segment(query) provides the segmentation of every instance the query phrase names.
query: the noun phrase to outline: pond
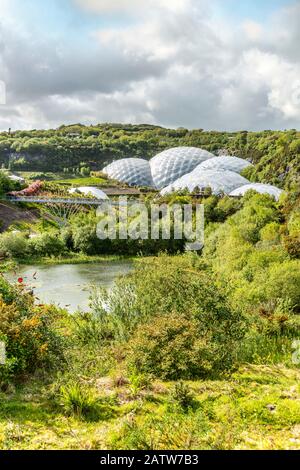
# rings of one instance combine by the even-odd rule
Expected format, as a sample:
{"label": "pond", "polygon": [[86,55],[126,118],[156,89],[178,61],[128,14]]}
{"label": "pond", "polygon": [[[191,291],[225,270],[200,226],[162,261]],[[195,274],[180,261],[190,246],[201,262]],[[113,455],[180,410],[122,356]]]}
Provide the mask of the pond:
{"label": "pond", "polygon": [[6,276],[11,282],[17,282],[18,278],[22,277],[26,286],[31,288],[38,300],[42,303],[53,303],[63,308],[67,308],[71,313],[79,309],[86,311],[89,309],[89,297],[92,284],[93,285],[109,288],[113,286],[114,282],[118,276],[128,274],[132,269],[132,263],[125,261],[118,262],[112,261],[98,263],[46,265],[40,265],[20,266],[16,272],[7,273]]}

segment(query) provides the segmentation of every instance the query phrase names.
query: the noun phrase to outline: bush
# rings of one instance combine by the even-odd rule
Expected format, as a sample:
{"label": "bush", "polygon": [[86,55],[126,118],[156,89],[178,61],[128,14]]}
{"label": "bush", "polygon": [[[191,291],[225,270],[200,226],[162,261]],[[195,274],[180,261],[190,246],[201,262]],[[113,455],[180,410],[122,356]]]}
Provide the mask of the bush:
{"label": "bush", "polygon": [[201,410],[200,410],[195,413],[165,413],[157,416],[152,413],[148,413],[143,420],[134,418],[126,421],[113,432],[109,435],[108,446],[110,449],[141,450],[159,450],[163,451],[166,449],[207,449],[207,444],[202,442],[210,429],[209,421]]}
{"label": "bush", "polygon": [[300,236],[298,235],[290,235],[288,236],[283,236],[282,238],[282,242],[283,246],[288,253],[292,258],[299,258],[300,256]]}
{"label": "bush", "polygon": [[73,415],[80,419],[84,418],[90,420],[96,420],[99,416],[99,401],[92,392],[91,390],[78,384],[70,384],[65,386],[61,386],[60,391],[60,404],[64,412],[68,415]]}
{"label": "bush", "polygon": [[3,171],[0,171],[0,194],[7,193],[5,192],[11,191],[16,188],[18,188],[19,184],[10,179],[7,174]]}
{"label": "bush", "polygon": [[[114,288],[108,292],[100,292],[97,301],[93,303],[93,314],[107,332],[119,341],[130,340],[130,358],[127,365],[136,369],[138,373],[152,373],[159,377],[176,379],[197,377],[228,369],[232,366],[238,342],[244,336],[245,322],[241,314],[228,307],[226,300],[216,284],[212,276],[197,256],[187,255],[172,258],[164,254],[157,258],[138,262],[136,271],[117,282]],[[202,272],[198,269],[202,265]]]}
{"label": "bush", "polygon": [[113,336],[110,325],[106,323],[99,313],[99,310],[98,313],[88,312],[78,312],[73,314],[72,318],[74,322],[74,332],[78,341],[83,345],[98,345],[105,339],[112,338]]}
{"label": "bush", "polygon": [[214,328],[208,327],[203,331],[198,321],[190,319],[178,314],[166,314],[163,316],[154,318],[146,324],[139,326],[129,344],[129,352],[128,361],[129,367],[134,367],[141,373],[152,374],[159,378],[169,380],[204,378],[217,370],[224,370],[232,365],[232,344],[219,343],[214,334]]}
{"label": "bush", "polygon": [[83,225],[73,226],[73,237],[74,249],[88,255],[93,255],[101,253],[101,240],[97,237],[96,228],[96,220],[94,223]]}
{"label": "bush", "polygon": [[194,407],[195,407],[196,402],[193,394],[189,385],[184,383],[185,382],[179,381],[181,382],[176,383],[170,392],[170,396],[171,402],[175,404],[175,406],[185,412]]}
{"label": "bush", "polygon": [[6,365],[0,368],[0,383],[5,383],[8,378],[17,378],[22,374],[32,373],[39,368],[49,370],[55,368],[61,368],[64,364],[64,340],[57,330],[56,323],[61,314],[56,308],[52,306],[34,305],[34,299],[32,295],[25,292],[21,286],[15,287],[11,285],[1,277],[0,288],[0,336],[5,343],[7,357],[7,361]]}
{"label": "bush", "polygon": [[28,240],[24,234],[20,233],[11,233],[7,232],[0,236],[0,255],[5,257],[9,256],[10,257],[19,258],[25,257],[28,252]]}
{"label": "bush", "polygon": [[132,397],[136,398],[143,390],[151,388],[151,376],[146,374],[139,374],[136,370],[132,370],[129,376],[129,386],[130,392]]}
{"label": "bush", "polygon": [[66,251],[66,247],[63,240],[58,233],[52,232],[47,232],[30,239],[28,248],[32,255],[37,256],[58,256],[62,254]]}
{"label": "bush", "polygon": [[270,267],[267,278],[265,280],[265,285],[261,287],[265,289],[267,298],[280,299],[289,299],[295,310],[296,311],[300,312],[300,260],[290,260],[279,264],[275,264]]}

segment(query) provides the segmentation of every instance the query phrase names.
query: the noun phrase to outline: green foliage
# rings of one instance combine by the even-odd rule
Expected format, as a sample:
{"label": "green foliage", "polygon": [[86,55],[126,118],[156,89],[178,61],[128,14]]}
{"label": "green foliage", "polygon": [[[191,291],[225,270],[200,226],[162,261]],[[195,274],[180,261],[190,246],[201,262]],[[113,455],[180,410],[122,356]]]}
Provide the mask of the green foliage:
{"label": "green foliage", "polygon": [[34,305],[34,299],[32,295],[28,293],[20,286],[11,286],[2,276],[0,279],[0,337],[5,342],[7,357],[8,360],[5,366],[0,366],[0,384],[4,385],[9,378],[16,378],[25,373],[31,373],[40,368],[47,369],[62,368],[64,364],[64,341],[57,328],[57,321],[61,317],[61,313],[54,307],[50,306],[38,306]]}
{"label": "green foliage", "polygon": [[15,258],[20,258],[25,257],[28,252],[28,239],[25,234],[20,232],[14,233],[7,232],[0,235],[0,253],[2,257],[7,257],[7,256]]}
{"label": "green foliage", "polygon": [[134,369],[130,371],[129,380],[129,384],[131,396],[135,398],[139,396],[142,391],[146,389],[151,387],[151,376],[146,374],[141,374],[139,373]]}
{"label": "green foliage", "polygon": [[85,386],[81,385],[77,383],[72,383],[65,386],[61,386],[59,395],[60,397],[60,404],[63,410],[66,415],[73,415],[80,419],[84,419],[92,421],[98,420],[101,414],[101,407],[99,399],[95,395],[92,390]]}
{"label": "green foliage", "polygon": [[83,167],[85,166],[81,167],[80,172],[80,173],[83,177],[90,176],[90,168],[88,167]]}
{"label": "green foliage", "polygon": [[211,131],[207,133],[201,129],[189,130],[177,130],[148,125],[114,124],[100,124],[96,126],[73,125],[67,126],[62,126],[56,130],[51,129],[46,130],[18,131],[9,133],[0,133],[0,162],[8,166],[8,162],[19,170],[38,171],[62,171],[67,168],[69,172],[79,173],[81,168],[96,170],[101,170],[107,163],[120,158],[136,157],[149,159],[159,152],[167,148],[179,146],[196,146],[215,153],[221,150],[249,160],[255,164],[255,168],[246,169],[244,175],[253,181],[267,182],[288,187],[297,181],[299,173],[299,147],[300,135],[298,131],[292,130],[287,131],[239,132],[232,133]]}
{"label": "green foliage", "polygon": [[94,224],[92,221],[84,225],[77,225],[73,222],[72,229],[72,234],[73,244],[75,251],[78,251],[88,255],[93,255],[98,254],[103,252],[101,249],[101,242],[97,236],[96,229],[96,220],[94,220]]}
{"label": "green foliage", "polygon": [[210,428],[208,421],[201,411],[194,413],[165,413],[161,416],[155,413],[146,415],[143,421],[136,419],[130,421],[126,420],[123,425],[111,434],[108,444],[110,449],[137,450],[144,450],[187,449],[198,449],[204,447],[203,440]]}
{"label": "green foliage", "polygon": [[38,257],[49,256],[56,257],[67,252],[66,240],[57,232],[53,231],[40,233],[30,239],[26,233],[27,232],[6,232],[0,235],[0,256],[24,259],[29,256],[34,257]]}
{"label": "green foliage", "polygon": [[179,408],[179,410],[186,412],[190,409],[195,407],[195,403],[196,404],[194,395],[189,385],[182,381],[178,381],[173,387],[170,392],[170,396],[171,402],[175,404],[175,406]]}
{"label": "green foliage", "polygon": [[293,252],[295,258],[298,251],[286,246],[287,242],[285,231],[284,218],[289,219],[295,208],[283,206],[283,209],[269,197],[249,192],[243,199],[243,207],[234,215],[226,220],[224,224],[218,226],[207,236],[204,252],[206,260],[211,263],[213,269],[220,281],[227,286],[232,304],[251,312],[256,306],[270,302],[275,305],[279,301],[290,301],[295,312],[300,309],[299,298],[299,259],[291,260],[289,255]]}
{"label": "green foliage", "polygon": [[0,195],[2,195],[7,192],[12,190],[15,189],[16,185],[12,180],[8,178],[8,176],[4,171],[0,171]]}
{"label": "green foliage", "polygon": [[157,377],[168,380],[189,379],[208,376],[217,370],[224,370],[231,365],[233,351],[226,351],[226,348],[222,346],[214,336],[214,328],[208,325],[205,331],[201,330],[200,324],[195,320],[186,318],[178,314],[166,314],[161,317],[157,317],[145,324],[138,326],[129,344],[129,353],[128,360],[129,366],[134,366],[140,373],[151,373]]}
{"label": "green foliage", "polygon": [[239,199],[231,198],[227,196],[220,198],[216,196],[210,196],[201,201],[204,205],[205,223],[207,224],[210,222],[224,222],[227,218],[232,215],[240,209],[242,204]]}
{"label": "green foliage", "polygon": [[238,342],[244,334],[244,324],[242,315],[229,308],[224,297],[218,288],[209,272],[196,270],[197,262],[191,255],[172,258],[163,255],[148,262],[139,262],[135,272],[118,281],[110,292],[98,291],[97,302],[92,303],[92,312],[109,334],[121,341],[130,338],[130,358],[128,363],[141,373],[150,373],[167,378],[178,379],[185,377],[191,378],[212,373],[217,370],[224,370],[231,367]]}
{"label": "green foliage", "polygon": [[74,330],[75,335],[80,344],[87,345],[98,345],[105,339],[113,337],[112,329],[112,325],[106,321],[107,314],[104,310],[102,305],[96,307],[92,300],[93,312],[83,312],[85,313],[78,312],[73,315],[72,319],[75,325]]}
{"label": "green foliage", "polygon": [[63,239],[57,233],[53,232],[45,232],[47,233],[42,233],[34,237],[29,240],[28,247],[29,253],[33,256],[52,256],[56,257],[66,252],[66,247]]}

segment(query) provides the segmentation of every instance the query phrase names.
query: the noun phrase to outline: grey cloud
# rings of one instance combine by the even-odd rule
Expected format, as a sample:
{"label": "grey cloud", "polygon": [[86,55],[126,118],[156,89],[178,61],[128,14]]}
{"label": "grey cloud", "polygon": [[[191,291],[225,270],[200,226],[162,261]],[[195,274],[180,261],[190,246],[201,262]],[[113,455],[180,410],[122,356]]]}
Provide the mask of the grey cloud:
{"label": "grey cloud", "polygon": [[300,112],[290,96],[294,91],[289,82],[293,84],[299,76],[300,64],[298,44],[300,7],[299,3],[279,13],[265,26],[261,36],[249,38],[246,34],[242,34],[240,25],[230,30],[231,25],[216,23],[203,10],[204,1],[186,0],[187,8],[175,8],[166,15],[164,9],[146,12],[138,21],[126,29],[113,29],[95,32],[89,49],[78,42],[77,47],[70,41],[67,45],[48,37],[34,37],[29,32],[25,35],[4,23],[0,27],[0,78],[7,82],[8,100],[7,108],[0,107],[0,128],[14,128],[47,127],[74,122],[90,123],[103,121],[132,122],[146,122],[172,126],[198,127],[225,130],[299,127]]}

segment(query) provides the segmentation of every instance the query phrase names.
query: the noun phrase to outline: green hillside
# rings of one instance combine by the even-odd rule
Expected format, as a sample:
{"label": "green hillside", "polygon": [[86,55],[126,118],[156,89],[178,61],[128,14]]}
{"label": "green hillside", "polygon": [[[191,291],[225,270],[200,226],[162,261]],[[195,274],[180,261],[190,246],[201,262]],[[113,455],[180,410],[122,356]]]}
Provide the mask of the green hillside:
{"label": "green hillside", "polygon": [[190,130],[182,128],[176,129],[166,129],[158,126],[144,125],[101,124],[90,127],[77,124],[70,126],[62,126],[55,130],[41,130],[6,132],[0,133],[0,163],[15,170],[24,171],[73,171],[79,166],[86,165],[95,170],[101,170],[104,165],[117,158],[138,157],[149,159],[162,150],[171,147],[184,145],[200,147],[217,154],[223,152],[236,155],[251,160],[256,166],[251,178],[263,182],[267,182],[283,186],[290,185],[300,172],[300,132],[295,130],[277,131],[249,132],[245,131],[230,133],[225,132],[207,131],[200,129]]}

